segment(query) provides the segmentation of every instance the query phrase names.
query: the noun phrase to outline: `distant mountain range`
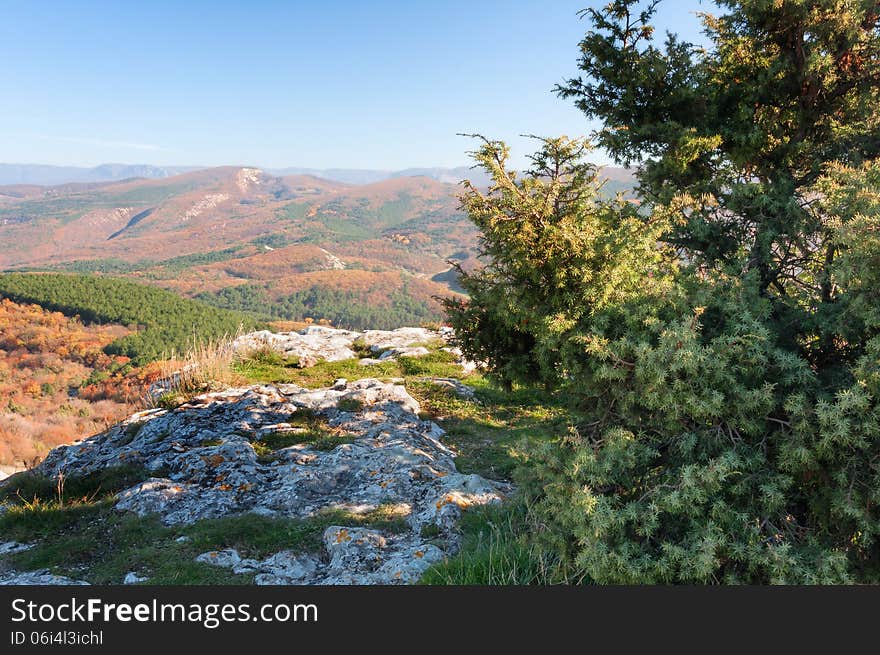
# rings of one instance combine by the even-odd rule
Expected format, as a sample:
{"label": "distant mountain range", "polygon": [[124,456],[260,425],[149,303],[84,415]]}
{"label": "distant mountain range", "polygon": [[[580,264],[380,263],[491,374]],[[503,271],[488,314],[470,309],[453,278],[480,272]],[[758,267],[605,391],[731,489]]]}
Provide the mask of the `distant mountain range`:
{"label": "distant mountain range", "polygon": [[299,175],[310,175],[330,180],[351,184],[369,184],[394,178],[419,176],[426,177],[445,183],[456,184],[465,179],[469,179],[476,184],[483,185],[488,182],[488,176],[482,170],[465,166],[449,168],[434,167],[426,168],[412,168],[396,171],[391,170],[345,169],[341,168],[329,169],[299,168],[265,169],[278,176]]}
{"label": "distant mountain range", "polygon": [[[0,164],[0,185],[33,185],[48,186],[75,183],[89,183],[118,181],[135,178],[156,179],[171,177],[179,174],[209,168],[201,166],[165,166],[117,164],[107,163],[92,168],[35,164]],[[323,169],[299,167],[279,168],[264,168],[265,172],[281,177],[296,175],[309,175],[348,184],[369,184],[393,178],[402,177],[424,176],[446,183],[457,183],[466,178],[480,184],[488,180],[481,170],[463,166],[452,168],[412,168],[398,171],[388,170],[353,169],[339,168]]]}
{"label": "distant mountain range", "polygon": [[0,164],[0,185],[36,185],[47,186],[74,183],[90,183],[116,181],[133,178],[141,178],[152,179],[169,177],[200,168],[183,166],[173,167],[164,167],[148,165],[104,164],[92,168],[33,164]]}
{"label": "distant mountain range", "polygon": [[[136,178],[159,179],[208,168],[197,166],[158,166],[138,164],[104,164],[92,168],[44,165],[40,164],[0,164],[0,185],[32,185],[49,186],[76,183],[112,182]],[[279,177],[308,175],[342,183],[358,185],[370,184],[394,178],[409,177],[427,177],[443,183],[456,184],[465,179],[469,179],[478,186],[485,186],[490,181],[483,170],[466,166],[449,168],[435,167],[386,170],[334,168],[326,169],[298,167],[280,168],[264,168],[266,172]],[[632,184],[632,172],[624,168],[604,167],[603,176],[611,181]]]}

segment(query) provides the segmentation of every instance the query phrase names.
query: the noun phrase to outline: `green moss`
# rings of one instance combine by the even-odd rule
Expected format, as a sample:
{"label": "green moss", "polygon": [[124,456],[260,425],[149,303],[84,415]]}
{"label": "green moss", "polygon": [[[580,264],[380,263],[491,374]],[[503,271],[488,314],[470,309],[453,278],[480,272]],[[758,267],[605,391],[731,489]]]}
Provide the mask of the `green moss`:
{"label": "green moss", "polygon": [[156,406],[164,409],[171,410],[175,409],[183,404],[188,400],[185,394],[175,391],[168,391],[161,394],[155,401]]}
{"label": "green moss", "polygon": [[306,445],[317,450],[330,450],[343,443],[347,443],[353,440],[354,436],[338,429],[331,428],[327,422],[327,417],[308,408],[300,408],[289,417],[290,429],[278,430],[263,434],[260,439],[252,442],[260,462],[267,463],[277,459],[277,450],[295,445]]}

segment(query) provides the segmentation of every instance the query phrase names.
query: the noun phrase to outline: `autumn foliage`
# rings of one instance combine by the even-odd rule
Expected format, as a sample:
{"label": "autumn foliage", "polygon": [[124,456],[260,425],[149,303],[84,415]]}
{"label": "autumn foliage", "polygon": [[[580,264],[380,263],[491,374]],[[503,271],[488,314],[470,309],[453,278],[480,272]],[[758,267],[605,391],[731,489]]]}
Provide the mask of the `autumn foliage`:
{"label": "autumn foliage", "polygon": [[97,432],[132,412],[141,401],[146,387],[159,376],[158,365],[134,370],[126,357],[108,355],[102,351],[106,345],[130,333],[128,329],[117,325],[87,326],[58,312],[47,311],[36,305],[14,303],[7,299],[0,299],[0,465],[23,466],[39,460],[53,447]]}

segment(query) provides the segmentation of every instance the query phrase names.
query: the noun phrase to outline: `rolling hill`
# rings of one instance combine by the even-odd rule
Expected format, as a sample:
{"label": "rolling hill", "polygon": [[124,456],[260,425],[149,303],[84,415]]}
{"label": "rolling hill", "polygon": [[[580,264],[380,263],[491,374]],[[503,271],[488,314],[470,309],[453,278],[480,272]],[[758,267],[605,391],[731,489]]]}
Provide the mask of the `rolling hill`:
{"label": "rolling hill", "polygon": [[[468,173],[468,169],[422,169],[411,171],[422,175],[384,173],[368,184],[352,184],[307,174],[275,175],[250,167],[219,167],[164,176],[154,170],[151,177],[106,181],[74,182],[53,186],[26,184],[0,186],[0,270],[96,273],[128,277],[229,309],[242,309],[266,318],[331,320],[345,327],[397,327],[390,322],[400,320],[410,324],[441,318],[438,297],[456,292],[449,261],[472,262],[477,252],[477,231],[458,208],[458,185],[438,179]],[[627,173],[609,171],[609,185],[624,185]]]}

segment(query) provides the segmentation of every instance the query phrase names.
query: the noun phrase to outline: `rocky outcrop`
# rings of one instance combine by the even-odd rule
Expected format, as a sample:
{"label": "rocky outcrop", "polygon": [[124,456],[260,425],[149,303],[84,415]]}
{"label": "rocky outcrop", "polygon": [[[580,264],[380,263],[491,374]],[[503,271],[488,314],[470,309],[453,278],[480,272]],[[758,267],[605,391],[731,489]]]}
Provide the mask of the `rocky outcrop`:
{"label": "rocky outcrop", "polygon": [[[359,349],[368,348],[372,356],[361,358],[361,363],[366,365],[401,356],[417,357],[430,354],[427,344],[445,344],[453,338],[452,329],[442,328],[436,331],[420,328],[407,327],[389,331],[381,330],[370,330],[359,332],[320,326],[311,326],[299,331],[275,333],[264,330],[242,335],[235,340],[233,347],[236,352],[245,352],[269,348],[290,357],[298,358],[300,367],[309,367],[320,361],[339,361],[355,358]],[[444,345],[445,349],[460,357],[461,352]]]}
{"label": "rocky outcrop", "polygon": [[232,345],[236,352],[246,352],[267,348],[274,350],[286,356],[298,358],[300,367],[312,366],[319,361],[337,361],[355,358],[353,343],[362,335],[358,332],[342,330],[321,326],[310,326],[298,332],[286,332],[276,333],[265,330],[254,332],[238,337]]}
{"label": "rocky outcrop", "polygon": [[449,392],[463,399],[478,403],[480,402],[476,397],[474,388],[465,384],[454,378],[433,378],[420,378],[436,386],[445,389]]}
{"label": "rocky outcrop", "polygon": [[[173,410],[154,409],[136,414],[108,431],[78,443],[54,449],[38,468],[46,475],[81,475],[119,464],[141,464],[154,476],[120,493],[116,508],[142,515],[156,512],[167,526],[246,512],[306,519],[336,508],[359,515],[382,507],[405,519],[406,532],[389,534],[356,526],[329,527],[324,535],[325,552],[320,556],[281,552],[261,561],[243,560],[234,550],[202,555],[202,561],[256,573],[257,582],[311,584],[390,584],[414,581],[430,565],[457,549],[456,525],[463,507],[501,501],[511,488],[507,484],[457,472],[452,451],[441,442],[445,432],[433,422],[419,419],[420,406],[402,385],[367,378],[353,382],[339,381],[330,388],[311,390],[294,385],[258,385],[202,395]],[[304,442],[266,452],[266,444],[279,435],[289,435],[284,443],[294,443],[303,417],[321,421],[336,441],[317,447]],[[378,344],[387,345],[386,336],[372,335]]]}

